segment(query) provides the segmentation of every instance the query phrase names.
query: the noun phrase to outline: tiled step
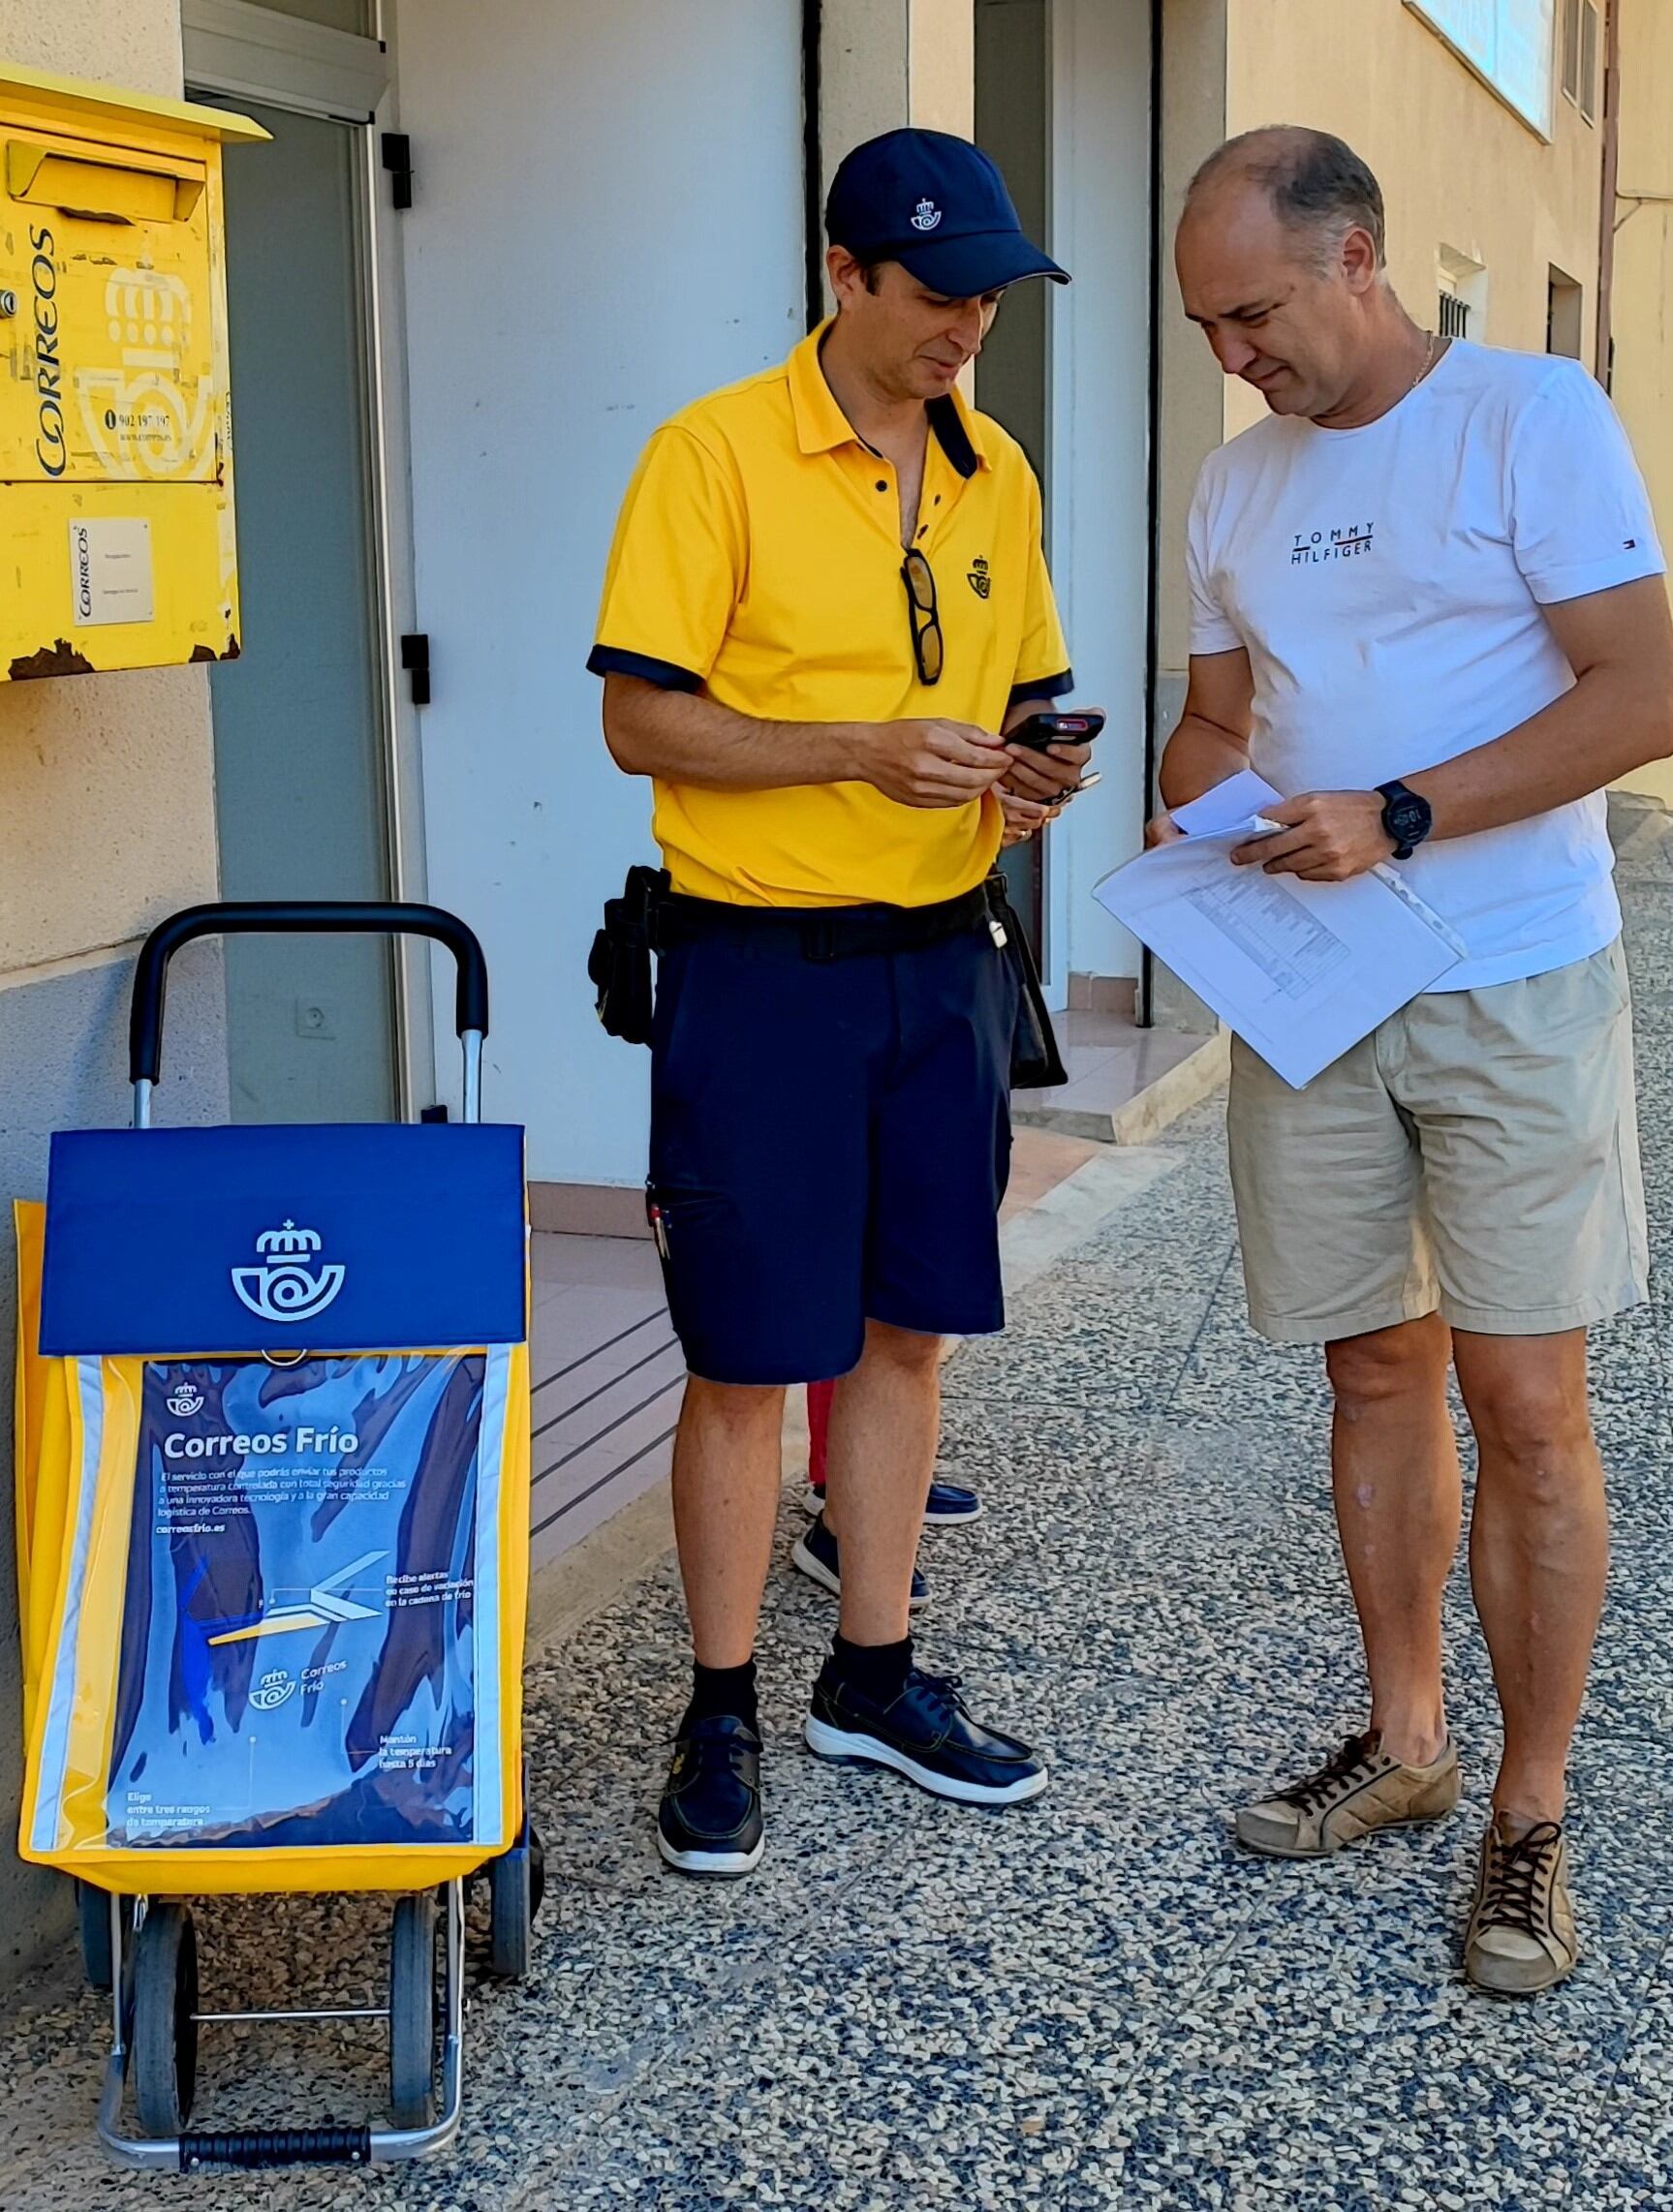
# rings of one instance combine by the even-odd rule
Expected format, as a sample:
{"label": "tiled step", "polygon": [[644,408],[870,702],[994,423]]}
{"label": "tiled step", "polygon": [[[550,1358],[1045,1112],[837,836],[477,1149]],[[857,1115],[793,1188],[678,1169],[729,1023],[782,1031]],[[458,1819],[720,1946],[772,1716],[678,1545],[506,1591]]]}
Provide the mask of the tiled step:
{"label": "tiled step", "polygon": [[685,1368],[668,1318],[654,1246],[644,1240],[539,1235],[534,1246],[532,1535],[534,1564],[538,1567],[568,1549],[667,1475]]}
{"label": "tiled step", "polygon": [[1208,1036],[1169,1029],[1140,1028],[1120,1012],[1072,1010],[1056,1020],[1069,1084],[1055,1089],[1019,1091],[1012,1095],[1012,1118],[1016,1125],[1052,1131],[1062,1136],[1107,1144],[1143,1145],[1224,1082],[1229,1062],[1229,1037],[1224,1030]]}

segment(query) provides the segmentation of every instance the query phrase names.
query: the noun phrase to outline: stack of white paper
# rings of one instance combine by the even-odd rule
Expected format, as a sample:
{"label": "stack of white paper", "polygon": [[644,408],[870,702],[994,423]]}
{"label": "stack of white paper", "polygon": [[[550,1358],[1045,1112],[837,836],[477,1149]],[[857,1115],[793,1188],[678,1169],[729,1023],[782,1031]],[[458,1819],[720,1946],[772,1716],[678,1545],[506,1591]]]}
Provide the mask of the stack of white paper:
{"label": "stack of white paper", "polygon": [[1097,885],[1094,894],[1289,1084],[1298,1089],[1453,967],[1465,950],[1453,933],[1386,867],[1344,883],[1317,883],[1231,864],[1231,849],[1271,827],[1262,810],[1281,802],[1277,790],[1247,770],[1173,814],[1185,837],[1142,855]]}

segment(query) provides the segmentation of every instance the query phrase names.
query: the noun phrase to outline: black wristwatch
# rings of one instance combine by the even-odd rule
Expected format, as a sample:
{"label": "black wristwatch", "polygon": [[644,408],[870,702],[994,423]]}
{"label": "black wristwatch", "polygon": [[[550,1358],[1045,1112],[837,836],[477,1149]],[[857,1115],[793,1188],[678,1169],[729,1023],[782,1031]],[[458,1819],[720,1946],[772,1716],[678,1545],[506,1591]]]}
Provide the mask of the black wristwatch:
{"label": "black wristwatch", "polygon": [[1410,858],[1416,846],[1430,835],[1433,825],[1433,813],[1428,802],[1401,782],[1391,781],[1376,787],[1384,802],[1381,818],[1383,827],[1395,845],[1394,858],[1404,861]]}

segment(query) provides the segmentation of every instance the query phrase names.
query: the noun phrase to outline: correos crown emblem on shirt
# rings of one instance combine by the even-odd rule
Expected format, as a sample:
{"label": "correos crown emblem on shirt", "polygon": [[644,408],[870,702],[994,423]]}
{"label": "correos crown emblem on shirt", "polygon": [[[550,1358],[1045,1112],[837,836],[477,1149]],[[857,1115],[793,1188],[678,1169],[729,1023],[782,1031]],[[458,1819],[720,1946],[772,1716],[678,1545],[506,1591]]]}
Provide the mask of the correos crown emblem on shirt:
{"label": "correos crown emblem on shirt", "polygon": [[942,219],[942,212],[928,197],[920,200],[911,220],[914,228],[920,231],[927,232],[938,227]]}

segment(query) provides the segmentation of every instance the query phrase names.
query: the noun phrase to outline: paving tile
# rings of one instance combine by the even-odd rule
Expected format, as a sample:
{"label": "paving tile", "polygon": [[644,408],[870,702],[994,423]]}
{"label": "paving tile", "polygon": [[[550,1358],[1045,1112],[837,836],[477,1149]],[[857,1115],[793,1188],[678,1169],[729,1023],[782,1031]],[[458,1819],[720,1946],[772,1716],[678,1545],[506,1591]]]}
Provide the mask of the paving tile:
{"label": "paving tile", "polygon": [[[1637,842],[1622,876],[1644,918],[1633,938],[1656,1278],[1653,1303],[1596,1335],[1596,1400],[1615,1516],[1612,1589],[1574,1758],[1569,1824],[1584,1955],[1570,1983],[1527,2007],[1479,1999],[1461,1982],[1456,1949],[1501,1742],[1492,1674],[1461,1554],[1445,1595],[1448,1691],[1466,1795],[1456,1817],[1307,1867],[1256,1859],[1234,1843],[1232,1808],[1307,1769],[1364,1721],[1364,1669],[1330,1511],[1328,1398],[1317,1351],[1264,1345],[1245,1320],[1218,1104],[1199,1107],[1157,1140],[1178,1164],[1018,1298],[1007,1337],[961,1346],[949,1367],[942,1466],[982,1489],[986,1519],[923,1540],[932,1599],[916,1627],[925,1663],[963,1674],[975,1708],[1038,1742],[1053,1767],[1045,1797],[997,1815],[941,1804],[890,1776],[823,1766],[800,1742],[808,1688],[835,1627],[835,1605],[788,1566],[801,1505],[786,1499],[759,1642],[769,1851],[748,1884],[694,1885],[662,1869],[650,1834],[666,1749],[690,1680],[678,1575],[663,1565],[529,1670],[527,1739],[550,1885],[527,1986],[489,1987],[475,1940],[466,2127],[452,2158],[356,2181],[353,2193],[393,2212],[689,2212],[785,2205],[829,2212],[1205,2207],[1241,2212],[1673,2207],[1673,841]],[[105,2012],[64,1962],[0,2023],[0,2202],[7,2212],[120,2212],[160,2201],[160,2186],[110,2172],[92,2142]],[[305,1898],[204,1908],[217,2002],[377,1990],[387,1908]],[[384,2091],[377,2031],[343,2027],[206,2038],[201,2118],[210,2124],[376,2112]],[[623,1251],[590,1299],[555,1247],[540,1259],[542,1346],[601,1344],[608,1301],[642,1296],[643,1249]],[[325,2212],[350,2197],[339,2178],[301,2174],[262,2183],[263,2212]],[[239,2179],[190,2184],[193,2206],[249,2212],[251,2187]]]}
{"label": "paving tile", "polygon": [[944,1392],[949,1399],[979,1398],[1009,1403],[1096,1406],[1106,1416],[1138,1416],[1172,1388],[1208,1309],[1211,1285],[1155,1289],[1142,1303],[1090,1287],[1086,1280],[1060,1283],[1054,1271],[1009,1303],[1006,1335],[964,1343],[945,1369]]}
{"label": "paving tile", "polygon": [[1664,1954],[1651,1993],[1630,2028],[1619,2069],[1602,2108],[1576,2185],[1575,2203],[1587,2212],[1638,2212],[1641,2206],[1662,2212],[1673,2204],[1673,1955]]}
{"label": "paving tile", "polygon": [[786,1958],[782,1988],[796,1993],[793,2008],[743,1991],[635,2098],[578,2142],[570,2161],[527,2178],[516,2210],[560,2200],[573,2212],[621,2203],[683,2212],[696,2206],[821,2204],[836,2212],[894,2212],[902,2205],[1008,2208],[1045,2204],[1079,2159],[1089,2115],[1108,2109],[1128,2075],[1133,2022],[1125,2008],[1092,1984],[1042,1975],[994,1975],[982,1961],[949,1955],[940,1942],[902,1940],[873,1947],[827,1931],[814,1955]]}
{"label": "paving tile", "polygon": [[1225,2193],[1180,2202],[1443,2203],[1449,2185],[1458,2203],[1528,2206],[1565,2202],[1627,2038],[1630,2012],[1607,1980],[1579,1977],[1534,2007],[1498,2006],[1469,1991],[1453,1963],[1461,1885],[1455,1880],[1449,1910],[1415,1881],[1372,1894],[1347,1882],[1311,1891],[1306,1911],[1252,1920],[1246,1938],[1218,1961],[1193,2000],[1144,2043],[1120,2123],[1092,2146],[1092,2165],[1107,2172],[1118,2151],[1126,2161],[1104,2202],[1194,2176]]}

